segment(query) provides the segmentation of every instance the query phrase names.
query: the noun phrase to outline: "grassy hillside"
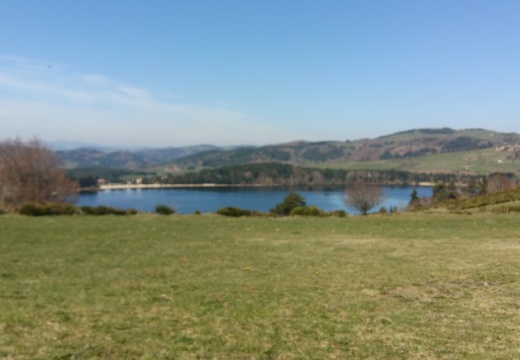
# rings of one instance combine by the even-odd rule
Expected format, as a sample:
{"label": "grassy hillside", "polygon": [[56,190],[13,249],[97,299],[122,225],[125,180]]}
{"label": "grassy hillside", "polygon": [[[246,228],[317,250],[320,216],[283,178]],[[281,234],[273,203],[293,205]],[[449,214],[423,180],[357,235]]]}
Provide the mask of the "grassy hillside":
{"label": "grassy hillside", "polygon": [[451,211],[457,211],[461,210],[475,212],[475,211],[482,212],[488,211],[501,213],[504,212],[516,212],[520,213],[520,187],[516,187],[518,188],[501,191],[499,192],[472,197],[464,197],[457,199],[451,199],[437,204],[427,209],[428,211],[432,208],[437,209],[447,209]]}
{"label": "grassy hillside", "polygon": [[[502,168],[511,171],[513,161],[520,163],[520,135],[493,132],[481,129],[457,130],[444,128],[442,129],[421,129],[402,132],[374,139],[339,142],[326,141],[322,142],[298,142],[260,147],[241,148],[224,151],[211,151],[180,159],[175,162],[176,166],[183,168],[215,167],[230,166],[249,163],[270,162],[279,162],[311,167],[339,167],[357,169],[393,169],[426,172],[434,171],[441,172],[451,172],[464,171],[475,173]],[[505,162],[501,166],[497,165],[499,160]],[[502,151],[495,151],[498,147]]]}
{"label": "grassy hillside", "polygon": [[364,359],[513,359],[518,353],[520,315],[518,311],[520,256],[518,216],[510,214],[443,215],[409,214],[349,218],[233,219],[207,215],[199,216],[73,217],[26,218],[18,216],[0,216],[0,356],[10,359],[106,359],[277,358],[290,359],[313,358]]}
{"label": "grassy hillside", "polygon": [[318,167],[323,168],[330,168],[354,170],[401,170],[414,172],[437,173],[447,173],[452,172],[474,174],[489,174],[495,172],[511,172],[520,175],[520,158],[515,157],[516,153],[514,149],[506,149],[498,150],[494,148],[438,154],[411,158],[382,160],[355,162],[344,162],[342,163],[330,162],[319,164]]}
{"label": "grassy hillside", "polygon": [[296,165],[306,167],[320,167],[354,169],[388,169],[421,172],[465,172],[473,174],[486,173],[497,171],[518,172],[520,160],[520,135],[515,133],[501,133],[480,129],[455,130],[447,128],[439,129],[416,129],[397,133],[373,139],[310,142],[300,141],[259,147],[245,146],[226,149],[208,145],[178,148],[150,149],[138,151],[119,151],[105,152],[100,150],[84,149],[57,152],[66,167],[70,169],[81,168],[117,168],[155,172],[160,174],[179,173],[203,169],[262,163],[276,163]]}

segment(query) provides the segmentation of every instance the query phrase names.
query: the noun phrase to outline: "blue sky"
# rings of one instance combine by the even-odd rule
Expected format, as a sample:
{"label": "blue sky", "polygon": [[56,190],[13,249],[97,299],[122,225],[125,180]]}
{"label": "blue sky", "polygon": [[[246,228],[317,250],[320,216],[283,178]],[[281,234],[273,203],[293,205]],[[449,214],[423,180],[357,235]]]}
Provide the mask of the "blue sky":
{"label": "blue sky", "polygon": [[520,2],[471,0],[319,1],[300,0],[136,1],[3,0],[0,4],[0,138],[36,136],[46,141],[65,140],[122,146],[180,146],[206,143],[218,145],[268,144],[300,140],[341,140],[380,136],[398,131],[424,127],[481,128],[507,132],[520,132]]}

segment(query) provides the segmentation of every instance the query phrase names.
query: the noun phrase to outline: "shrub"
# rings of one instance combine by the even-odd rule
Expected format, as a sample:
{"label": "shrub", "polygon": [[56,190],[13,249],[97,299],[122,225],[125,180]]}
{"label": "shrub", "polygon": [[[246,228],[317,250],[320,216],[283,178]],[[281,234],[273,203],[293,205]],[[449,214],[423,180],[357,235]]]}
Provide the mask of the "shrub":
{"label": "shrub", "polygon": [[347,217],[347,212],[343,210],[336,210],[334,211],[329,212],[330,217],[331,216],[340,217],[340,218]]}
{"label": "shrub", "polygon": [[108,215],[112,213],[113,213],[113,209],[109,207],[101,205],[96,207],[84,206],[81,208],[82,212],[88,215]]}
{"label": "shrub", "polygon": [[297,207],[302,207],[306,205],[305,199],[300,195],[296,193],[292,192],[285,197],[281,203],[278,204],[273,208],[269,210],[273,214],[284,216],[290,215],[292,210]]}
{"label": "shrub", "polygon": [[332,217],[347,217],[347,212],[343,210],[336,210],[328,212],[322,210],[316,206],[301,206],[293,209],[290,214],[292,216],[309,216]]}
{"label": "shrub", "polygon": [[322,211],[322,210],[315,206],[299,206],[294,208],[293,208],[290,213],[291,216],[323,216],[328,215]]}
{"label": "shrub", "polygon": [[45,215],[45,211],[42,205],[36,204],[27,204],[21,207],[19,211],[20,215],[33,216],[41,216]]}
{"label": "shrub", "polygon": [[51,203],[46,206],[47,210],[49,213],[49,215],[71,215],[78,214],[79,212],[78,208],[70,204],[64,203]]}
{"label": "shrub", "polygon": [[19,211],[20,215],[33,216],[38,216],[61,215],[73,215],[79,213],[78,209],[74,206],[70,204],[64,203],[50,203],[46,205],[36,204],[27,204],[21,207]]}
{"label": "shrub", "polygon": [[202,214],[200,210],[195,210],[194,213],[194,215],[201,215]]}
{"label": "shrub", "polygon": [[160,204],[158,204],[155,208],[155,212],[162,215],[171,215],[175,213],[175,210],[171,207],[166,205]]}
{"label": "shrub", "polygon": [[387,211],[386,206],[385,208],[384,206],[380,208],[379,211],[380,214],[386,214],[388,213],[388,209]]}
{"label": "shrub", "polygon": [[89,215],[101,216],[104,215],[134,215],[138,213],[138,211],[134,209],[132,209],[124,210],[120,209],[101,205],[96,207],[86,206],[81,207],[82,214]]}
{"label": "shrub", "polygon": [[0,208],[0,215],[6,214],[7,212],[2,208]]}
{"label": "shrub", "polygon": [[229,206],[230,207],[226,207],[218,209],[216,213],[219,215],[226,216],[234,217],[251,216],[255,215],[256,213],[250,210],[241,209],[241,208]]}

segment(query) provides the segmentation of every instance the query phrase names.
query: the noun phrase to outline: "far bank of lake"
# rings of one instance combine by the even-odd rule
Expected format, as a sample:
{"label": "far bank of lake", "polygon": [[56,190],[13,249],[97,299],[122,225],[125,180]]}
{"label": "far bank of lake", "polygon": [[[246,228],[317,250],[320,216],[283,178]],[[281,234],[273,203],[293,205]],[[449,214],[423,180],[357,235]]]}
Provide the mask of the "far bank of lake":
{"label": "far bank of lake", "polygon": [[[352,214],[358,213],[354,210],[346,207],[344,203],[345,193],[344,188],[320,189],[313,189],[258,187],[200,186],[181,187],[177,186],[168,187],[158,186],[128,186],[110,188],[105,186],[105,190],[95,193],[84,193],[79,195],[77,206],[93,206],[104,205],[123,209],[134,208],[140,211],[152,212],[157,204],[162,204],[174,207],[179,214],[190,214],[198,210],[204,213],[214,212],[220,208],[228,206],[233,206],[245,209],[267,212],[283,199],[290,192],[297,192],[305,198],[308,205],[314,205],[326,211],[344,210]],[[413,189],[417,190],[419,197],[429,197],[432,193],[431,187],[423,186],[383,186],[384,200],[381,205],[372,211],[378,211],[381,206],[388,208],[392,207],[403,208],[408,204]]]}

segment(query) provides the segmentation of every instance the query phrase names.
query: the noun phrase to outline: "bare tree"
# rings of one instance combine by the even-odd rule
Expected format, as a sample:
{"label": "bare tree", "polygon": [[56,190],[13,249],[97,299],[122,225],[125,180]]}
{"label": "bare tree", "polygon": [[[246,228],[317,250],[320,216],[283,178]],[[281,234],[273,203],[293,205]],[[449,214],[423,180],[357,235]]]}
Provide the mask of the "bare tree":
{"label": "bare tree", "polygon": [[364,181],[358,181],[347,187],[346,191],[345,204],[349,207],[353,208],[359,211],[362,215],[366,215],[370,210],[380,204],[383,200],[383,195],[382,191],[379,187],[374,185],[368,184]]}
{"label": "bare tree", "polygon": [[76,182],[70,180],[60,166],[60,159],[38,139],[34,139],[25,143],[19,139],[7,140],[0,143],[0,202],[9,207],[16,207],[26,203],[38,203],[43,204],[51,202],[61,202],[77,192],[78,187]]}
{"label": "bare tree", "polygon": [[500,173],[496,173],[489,176],[487,180],[486,189],[486,193],[490,194],[502,191],[513,189],[515,185],[512,179],[509,178],[506,174]]}

